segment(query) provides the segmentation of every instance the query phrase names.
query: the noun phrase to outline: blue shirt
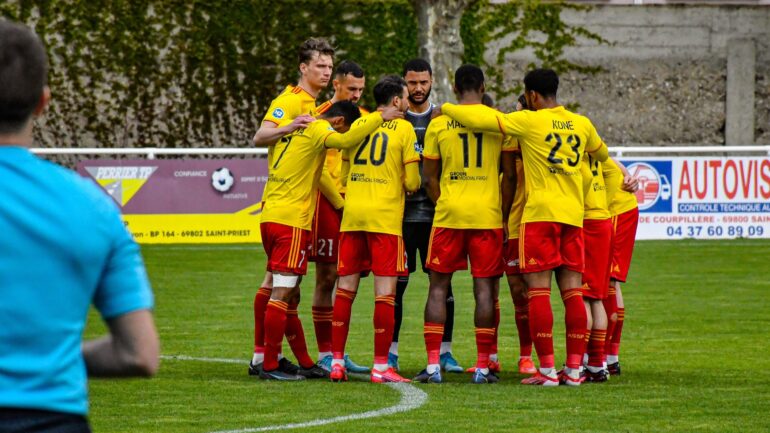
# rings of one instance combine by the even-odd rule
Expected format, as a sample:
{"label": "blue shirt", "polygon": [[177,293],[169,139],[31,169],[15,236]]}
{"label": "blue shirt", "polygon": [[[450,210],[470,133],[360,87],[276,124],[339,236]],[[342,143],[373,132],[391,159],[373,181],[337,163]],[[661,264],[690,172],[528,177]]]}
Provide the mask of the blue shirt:
{"label": "blue shirt", "polygon": [[90,304],[94,304],[105,320],[137,310],[153,308],[153,296],[138,247],[125,228],[116,205],[99,187],[71,171],[38,158],[24,148],[0,146],[0,407],[37,409],[85,415],[87,411],[87,376],[81,349],[82,334]]}

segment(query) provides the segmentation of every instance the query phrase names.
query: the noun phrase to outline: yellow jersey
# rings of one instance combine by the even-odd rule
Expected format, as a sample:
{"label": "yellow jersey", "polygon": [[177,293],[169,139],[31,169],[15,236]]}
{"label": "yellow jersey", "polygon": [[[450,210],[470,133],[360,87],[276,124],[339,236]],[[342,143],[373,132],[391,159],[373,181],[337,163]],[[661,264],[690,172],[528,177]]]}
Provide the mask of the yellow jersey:
{"label": "yellow jersey", "polygon": [[515,166],[517,178],[516,190],[513,203],[510,211],[508,225],[508,239],[519,239],[519,231],[525,203],[526,202],[525,183],[524,165],[520,153],[519,153],[515,159]]}
{"label": "yellow jersey", "polygon": [[262,122],[269,121],[278,125],[287,120],[292,120],[303,114],[315,115],[315,98],[299,86],[288,85],[280,95],[272,101]]}
{"label": "yellow jersey", "polygon": [[275,145],[264,195],[264,204],[261,222],[273,222],[309,230],[311,226],[317,197],[318,184],[324,161],[326,148],[348,148],[354,146],[362,140],[382,123],[382,118],[378,113],[369,116],[368,122],[343,134],[337,133],[328,121],[320,119],[312,123],[306,128],[300,129],[284,137]]}
{"label": "yellow jersey", "polygon": [[581,168],[584,182],[585,200],[584,205],[585,209],[584,220],[605,220],[611,217],[608,209],[607,192],[602,169],[604,164],[594,159],[589,155],[584,155],[583,163]]}
{"label": "yellow jersey", "polygon": [[582,227],[584,210],[584,200],[583,183],[580,163],[584,153],[595,153],[600,162],[607,158],[607,149],[588,118],[568,111],[562,106],[534,111],[526,110],[505,114],[488,107],[470,108],[462,105],[444,104],[442,108],[443,113],[457,120],[470,129],[504,133],[519,139],[526,175],[525,193],[527,198],[521,222],[555,222]]}
{"label": "yellow jersey", "polygon": [[[418,162],[420,157],[415,150],[416,135],[410,122],[402,119],[396,119],[384,123],[357,146],[343,152],[342,158],[350,164],[345,201],[345,206],[340,232],[361,231],[390,234],[401,236],[405,197],[404,182],[406,164]],[[354,127],[361,123],[367,123],[371,115],[355,121]]]}
{"label": "yellow jersey", "polygon": [[[342,158],[341,151],[334,149],[328,149],[326,155],[325,166],[331,178],[334,182],[337,188],[338,192],[343,193],[346,191],[342,181]],[[325,113],[333,104],[331,100],[329,100],[316,107],[315,112],[319,115]],[[362,117],[363,117],[371,113],[369,111],[362,107],[358,107]]]}
{"label": "yellow jersey", "polygon": [[502,229],[502,209],[500,184],[499,180],[501,152],[517,150],[515,144],[500,133],[479,132],[468,129],[459,122],[442,114],[431,121],[426,131],[422,156],[427,159],[441,160],[440,195],[435,210],[433,226],[456,229]]}
{"label": "yellow jersey", "polygon": [[620,169],[612,159],[608,159],[603,165],[603,172],[605,183],[607,187],[607,198],[609,205],[609,212],[612,217],[626,212],[638,207],[636,195],[620,189],[623,183],[623,175]]}

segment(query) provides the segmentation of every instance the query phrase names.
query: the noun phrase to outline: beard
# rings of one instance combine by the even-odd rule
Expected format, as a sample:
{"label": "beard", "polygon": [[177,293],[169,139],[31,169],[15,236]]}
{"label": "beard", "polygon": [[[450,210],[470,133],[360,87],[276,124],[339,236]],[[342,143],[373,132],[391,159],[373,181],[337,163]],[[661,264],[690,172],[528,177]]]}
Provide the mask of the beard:
{"label": "beard", "polygon": [[432,87],[427,90],[427,91],[420,101],[416,100],[412,94],[409,94],[408,99],[412,104],[417,105],[421,104],[428,100],[429,97],[431,93]]}

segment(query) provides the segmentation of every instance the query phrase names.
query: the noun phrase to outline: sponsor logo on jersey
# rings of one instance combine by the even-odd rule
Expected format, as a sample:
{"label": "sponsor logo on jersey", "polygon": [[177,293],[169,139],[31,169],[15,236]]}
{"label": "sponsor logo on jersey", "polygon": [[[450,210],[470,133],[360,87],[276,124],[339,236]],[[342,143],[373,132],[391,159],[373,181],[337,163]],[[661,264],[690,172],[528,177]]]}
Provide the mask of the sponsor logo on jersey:
{"label": "sponsor logo on jersey", "polygon": [[157,169],[157,166],[104,166],[100,167],[85,167],[86,172],[90,174],[105,191],[121,206],[125,206],[144,185]]}
{"label": "sponsor logo on jersey", "polygon": [[273,117],[279,119],[283,118],[284,114],[284,113],[283,109],[279,108],[275,108],[272,114]]}
{"label": "sponsor logo on jersey", "polygon": [[349,179],[350,182],[371,183],[383,184],[387,184],[390,182],[386,179],[382,178],[367,177],[364,173],[351,173]]}
{"label": "sponsor logo on jersey", "polygon": [[485,181],[489,178],[486,176],[470,176],[464,172],[450,172],[450,180],[457,181]]}

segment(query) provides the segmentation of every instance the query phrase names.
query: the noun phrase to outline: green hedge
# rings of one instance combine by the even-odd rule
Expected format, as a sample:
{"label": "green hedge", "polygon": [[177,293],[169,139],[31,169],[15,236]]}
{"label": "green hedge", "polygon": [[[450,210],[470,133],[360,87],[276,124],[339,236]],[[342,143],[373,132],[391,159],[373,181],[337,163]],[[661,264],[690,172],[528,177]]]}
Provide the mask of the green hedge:
{"label": "green hedge", "polygon": [[329,37],[339,49],[337,59],[353,59],[364,67],[371,82],[383,73],[400,71],[402,61],[417,54],[416,20],[408,1],[347,1],[325,2],[310,1],[208,0],[93,0],[87,1],[32,0],[0,3],[0,15],[32,25],[45,41],[51,58],[50,84],[53,91],[53,102],[43,128],[37,128],[38,140],[47,145],[70,147],[89,145],[109,147],[182,147],[247,145],[267,107],[282,87],[297,80],[296,47],[310,35]]}
{"label": "green hedge", "polygon": [[[339,49],[337,59],[351,59],[364,66],[370,85],[383,73],[400,73],[403,61],[417,55],[417,21],[409,0],[295,1],[231,0],[0,0],[0,15],[32,25],[45,41],[51,60],[50,82],[54,96],[51,109],[36,134],[39,143],[46,146],[159,147],[247,146],[272,98],[287,84],[298,80],[296,47],[309,36],[328,36]],[[487,66],[492,79],[502,84],[502,68],[482,62],[485,44],[514,31],[519,35],[499,54],[498,65],[507,51],[533,45],[543,64],[566,68],[575,66],[558,60],[562,47],[574,43],[574,36],[587,33],[564,25],[558,17],[562,4],[542,4],[529,0],[491,6],[482,0],[475,0],[463,19],[462,32],[467,60]],[[541,29],[549,38],[541,45],[530,41],[529,32]],[[371,92],[365,93],[363,105],[372,105]],[[498,98],[507,90],[497,86]]]}

